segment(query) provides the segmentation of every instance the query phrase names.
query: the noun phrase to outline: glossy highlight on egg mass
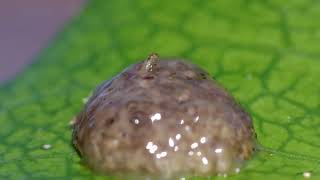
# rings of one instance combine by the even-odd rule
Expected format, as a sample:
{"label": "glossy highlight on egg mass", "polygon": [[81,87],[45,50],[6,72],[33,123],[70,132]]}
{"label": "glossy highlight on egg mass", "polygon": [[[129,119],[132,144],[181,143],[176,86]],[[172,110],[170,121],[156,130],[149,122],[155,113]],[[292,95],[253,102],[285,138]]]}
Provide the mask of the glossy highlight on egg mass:
{"label": "glossy highlight on egg mass", "polygon": [[88,166],[95,171],[106,174],[119,173],[125,173],[146,174],[166,178],[192,176],[205,176],[223,174],[238,173],[243,165],[254,153],[256,145],[255,131],[250,117],[228,92],[204,71],[197,66],[186,61],[178,59],[159,59],[158,54],[152,54],[146,60],[131,66],[113,78],[101,84],[95,91],[77,117],[73,129],[73,142],[74,146]]}

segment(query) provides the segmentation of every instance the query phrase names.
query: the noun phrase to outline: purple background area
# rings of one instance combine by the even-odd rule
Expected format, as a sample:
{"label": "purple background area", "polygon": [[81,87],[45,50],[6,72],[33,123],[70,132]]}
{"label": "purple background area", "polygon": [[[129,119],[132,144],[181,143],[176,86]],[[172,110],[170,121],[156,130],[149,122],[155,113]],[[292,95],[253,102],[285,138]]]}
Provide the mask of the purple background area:
{"label": "purple background area", "polygon": [[0,84],[7,80],[14,77],[19,72],[24,69],[47,44],[48,42],[70,18],[79,13],[84,4],[84,0],[1,0],[0,3]]}

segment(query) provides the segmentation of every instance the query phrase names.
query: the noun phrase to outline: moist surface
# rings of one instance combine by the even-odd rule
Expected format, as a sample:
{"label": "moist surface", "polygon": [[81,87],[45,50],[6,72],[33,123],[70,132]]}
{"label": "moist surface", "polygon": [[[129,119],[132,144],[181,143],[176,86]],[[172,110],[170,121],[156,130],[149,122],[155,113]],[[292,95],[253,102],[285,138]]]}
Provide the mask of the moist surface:
{"label": "moist surface", "polygon": [[188,62],[176,59],[159,60],[155,53],[146,60],[131,66],[109,81],[105,82],[97,88],[77,118],[74,126],[73,139],[74,146],[79,152],[88,166],[97,171],[105,173],[123,172],[144,173],[169,178],[174,176],[195,175],[209,175],[223,173],[237,172],[243,163],[253,154],[256,143],[255,134],[250,116],[245,112],[229,93],[204,71],[198,67]]}

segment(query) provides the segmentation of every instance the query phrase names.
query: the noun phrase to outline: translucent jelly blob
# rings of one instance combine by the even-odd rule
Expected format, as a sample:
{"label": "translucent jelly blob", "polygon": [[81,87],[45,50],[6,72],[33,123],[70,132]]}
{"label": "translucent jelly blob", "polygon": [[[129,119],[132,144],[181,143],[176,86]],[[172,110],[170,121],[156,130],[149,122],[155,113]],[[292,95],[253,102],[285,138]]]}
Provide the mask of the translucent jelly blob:
{"label": "translucent jelly blob", "polygon": [[252,156],[256,145],[255,134],[251,118],[240,106],[229,93],[214,80],[204,71],[198,67],[185,61],[173,59],[161,60],[153,53],[147,60],[131,66],[112,79],[100,85],[89,99],[82,111],[77,117],[73,129],[73,144],[88,166],[96,171],[104,173],[119,173],[148,174],[169,179],[173,177],[182,177],[192,175],[202,176],[234,173],[238,173],[244,162]]}

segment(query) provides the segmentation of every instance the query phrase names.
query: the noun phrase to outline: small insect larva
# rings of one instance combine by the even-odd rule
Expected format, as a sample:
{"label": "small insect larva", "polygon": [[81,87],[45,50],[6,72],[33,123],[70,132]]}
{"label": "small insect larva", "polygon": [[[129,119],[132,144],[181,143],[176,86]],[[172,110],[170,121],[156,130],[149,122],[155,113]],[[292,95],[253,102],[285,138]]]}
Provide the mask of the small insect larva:
{"label": "small insect larva", "polygon": [[151,54],[147,60],[131,66],[112,79],[100,85],[89,99],[81,113],[77,117],[73,129],[73,144],[89,167],[99,172],[108,173],[118,172],[123,173],[142,173],[161,176],[166,178],[190,175],[208,175],[234,173],[240,172],[240,167],[254,152],[256,144],[255,133],[251,118],[226,90],[222,87],[204,71],[195,65],[185,61],[174,59],[160,60],[156,54]]}

